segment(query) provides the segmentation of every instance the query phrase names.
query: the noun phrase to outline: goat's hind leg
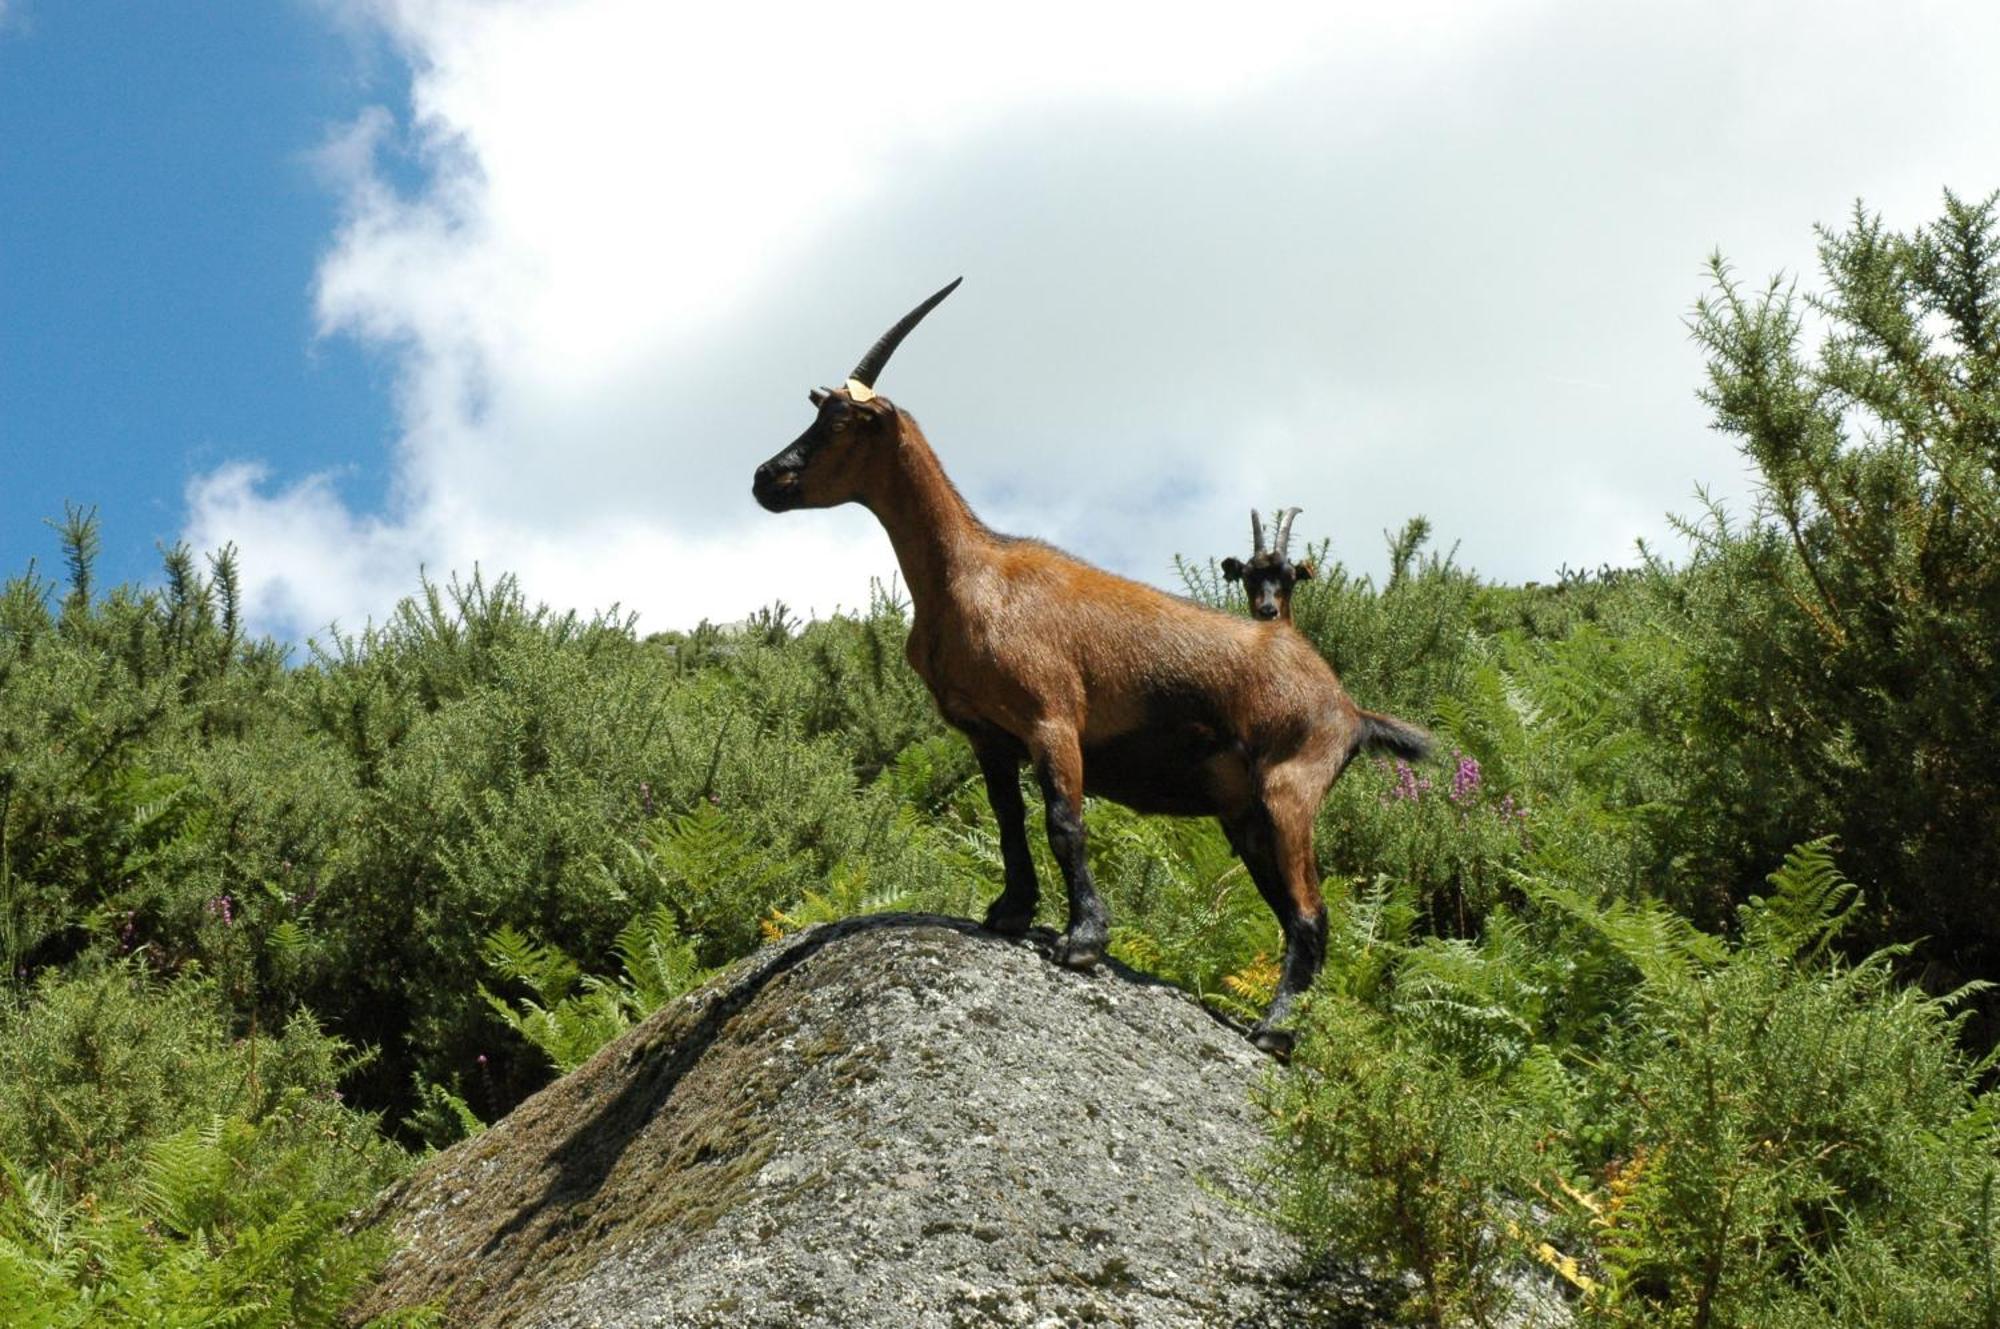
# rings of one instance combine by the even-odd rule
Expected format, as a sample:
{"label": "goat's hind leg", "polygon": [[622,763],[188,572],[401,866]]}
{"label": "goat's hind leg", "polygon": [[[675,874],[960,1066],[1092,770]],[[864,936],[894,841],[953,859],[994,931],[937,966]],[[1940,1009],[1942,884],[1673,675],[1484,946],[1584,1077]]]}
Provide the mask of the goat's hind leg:
{"label": "goat's hind leg", "polygon": [[1087,861],[1084,823],[1082,814],[1083,784],[1081,750],[1073,730],[1046,733],[1035,754],[1036,771],[1045,802],[1048,842],[1067,885],[1069,911],[1067,928],[1055,945],[1056,961],[1074,969],[1088,969],[1100,962],[1108,942],[1108,912],[1095,889]]}
{"label": "goat's hind leg", "polygon": [[1289,1020],[1298,995],[1308,989],[1324,963],[1327,922],[1312,843],[1312,817],[1281,805],[1276,808],[1260,804],[1223,823],[1225,833],[1245,864],[1260,893],[1277,918],[1285,943],[1276,995],[1250,1037],[1257,1047],[1281,1057],[1289,1056],[1295,1037],[1290,1029],[1278,1027]]}
{"label": "goat's hind leg", "polygon": [[1021,936],[1033,922],[1039,899],[1039,886],[1025,830],[1025,806],[1019,783],[1020,756],[1006,741],[984,736],[972,741],[987,788],[988,798],[998,824],[1004,875],[1003,891],[986,910],[984,927],[1007,936]]}

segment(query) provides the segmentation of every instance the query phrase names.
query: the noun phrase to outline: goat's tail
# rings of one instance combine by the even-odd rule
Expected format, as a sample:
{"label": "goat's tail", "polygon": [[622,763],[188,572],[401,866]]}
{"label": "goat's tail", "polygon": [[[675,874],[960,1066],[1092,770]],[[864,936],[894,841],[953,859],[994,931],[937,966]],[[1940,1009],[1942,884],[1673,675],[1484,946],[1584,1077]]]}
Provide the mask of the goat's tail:
{"label": "goat's tail", "polygon": [[1358,751],[1386,750],[1408,761],[1422,761],[1431,752],[1431,735],[1421,728],[1390,716],[1357,708],[1360,725]]}

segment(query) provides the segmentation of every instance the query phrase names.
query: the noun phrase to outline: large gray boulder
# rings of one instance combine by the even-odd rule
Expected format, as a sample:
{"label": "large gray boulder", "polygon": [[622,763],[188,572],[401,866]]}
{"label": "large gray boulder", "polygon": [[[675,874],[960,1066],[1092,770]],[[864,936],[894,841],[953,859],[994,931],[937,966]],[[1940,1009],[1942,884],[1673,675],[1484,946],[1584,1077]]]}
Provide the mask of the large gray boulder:
{"label": "large gray boulder", "polygon": [[1271,1063],[1189,996],[1113,964],[1082,975],[1049,962],[1046,933],[1011,942],[946,917],[883,914],[819,927],[772,945],[654,1016],[481,1135],[440,1154],[385,1196],[372,1220],[389,1223],[402,1246],[359,1315],[442,1300],[456,1326],[587,1326],[1328,1325],[1372,1322],[1349,1281],[1302,1278],[1290,1242],[1267,1221],[1256,1175],[1266,1137],[1254,1099]]}

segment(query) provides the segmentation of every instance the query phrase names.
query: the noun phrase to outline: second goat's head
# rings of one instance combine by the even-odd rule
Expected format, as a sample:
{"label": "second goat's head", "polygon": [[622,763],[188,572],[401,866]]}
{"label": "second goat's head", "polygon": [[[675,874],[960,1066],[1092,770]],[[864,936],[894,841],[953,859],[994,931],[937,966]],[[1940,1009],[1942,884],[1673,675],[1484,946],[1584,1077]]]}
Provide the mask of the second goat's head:
{"label": "second goat's head", "polygon": [[1222,560],[1221,569],[1225,580],[1243,582],[1252,615],[1259,619],[1292,621],[1291,602],[1295,583],[1313,577],[1314,567],[1310,560],[1291,561],[1288,552],[1292,523],[1301,508],[1291,507],[1276,514],[1272,543],[1267,547],[1262,521],[1254,508],[1251,515],[1253,542],[1252,556],[1246,561],[1232,557]]}

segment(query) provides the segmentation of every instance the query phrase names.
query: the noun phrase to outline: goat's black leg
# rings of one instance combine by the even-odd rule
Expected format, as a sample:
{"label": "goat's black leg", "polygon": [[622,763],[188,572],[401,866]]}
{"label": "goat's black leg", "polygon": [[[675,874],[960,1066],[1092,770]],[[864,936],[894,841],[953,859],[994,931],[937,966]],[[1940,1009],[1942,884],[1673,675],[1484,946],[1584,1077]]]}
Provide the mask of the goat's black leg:
{"label": "goat's black leg", "polygon": [[1008,936],[1021,936],[1031,924],[1037,908],[1040,891],[1025,829],[1025,806],[1019,783],[1019,755],[1003,744],[990,739],[974,741],[974,746],[998,827],[1004,874],[1003,892],[988,908],[983,926]]}
{"label": "goat's black leg", "polygon": [[1291,1030],[1277,1027],[1289,1019],[1298,995],[1308,989],[1324,963],[1327,922],[1310,840],[1310,822],[1306,822],[1303,846],[1293,843],[1299,836],[1283,834],[1268,808],[1257,806],[1222,824],[1227,836],[1280,925],[1284,946],[1277,991],[1264,1016],[1252,1033],[1253,1044],[1280,1057],[1288,1056],[1294,1043]]}
{"label": "goat's black leg", "polygon": [[1067,885],[1069,911],[1067,928],[1055,946],[1055,959],[1069,967],[1085,970],[1099,963],[1108,942],[1108,912],[1094,887],[1086,858],[1082,800],[1081,756],[1073,737],[1065,744],[1052,745],[1037,758],[1036,771],[1045,802],[1048,842]]}
{"label": "goat's black leg", "polygon": [[1289,1021],[1296,998],[1310,986],[1324,964],[1327,934],[1327,913],[1322,904],[1309,913],[1296,910],[1281,918],[1285,937],[1285,948],[1277,991],[1264,1017],[1252,1032],[1252,1041],[1256,1046],[1281,1057],[1289,1057],[1294,1041],[1293,1030],[1279,1026]]}

